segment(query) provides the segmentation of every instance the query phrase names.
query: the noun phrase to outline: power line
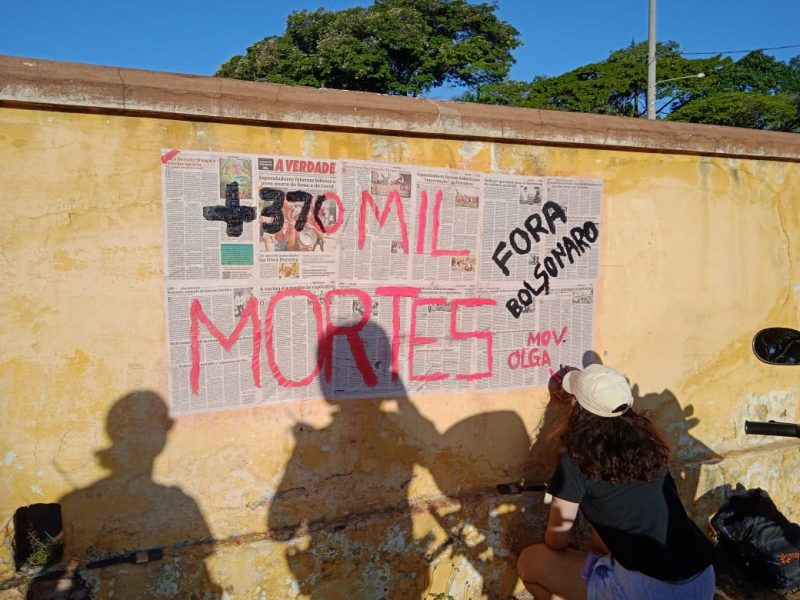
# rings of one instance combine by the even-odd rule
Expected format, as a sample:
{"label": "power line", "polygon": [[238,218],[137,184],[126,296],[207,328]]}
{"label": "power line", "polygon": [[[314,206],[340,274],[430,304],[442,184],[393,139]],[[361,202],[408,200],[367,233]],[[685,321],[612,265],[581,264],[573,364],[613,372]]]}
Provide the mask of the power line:
{"label": "power line", "polygon": [[[676,54],[681,56],[688,55],[706,55],[710,56],[722,54],[741,54],[759,51],[795,48],[800,48],[800,44],[744,50],[715,51],[713,52],[688,52],[679,50],[661,49],[657,50],[656,56],[659,61],[667,61],[678,58]],[[648,59],[647,55],[633,59],[636,61],[646,63]]]}
{"label": "power line", "polygon": [[680,54],[685,55],[705,55],[728,54],[732,54],[747,53],[757,51],[774,50],[794,48],[800,48],[800,44],[796,44],[792,45],[787,45],[774,47],[758,48],[747,50],[733,50],[709,52],[691,52],[679,51]]}

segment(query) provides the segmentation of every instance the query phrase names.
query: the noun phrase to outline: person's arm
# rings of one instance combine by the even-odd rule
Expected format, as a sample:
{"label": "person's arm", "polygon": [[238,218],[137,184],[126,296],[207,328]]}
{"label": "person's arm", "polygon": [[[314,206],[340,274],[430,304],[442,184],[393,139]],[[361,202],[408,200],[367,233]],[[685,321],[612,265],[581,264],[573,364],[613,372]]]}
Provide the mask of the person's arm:
{"label": "person's arm", "polygon": [[570,539],[570,533],[576,519],[579,507],[579,503],[571,502],[555,497],[552,500],[547,527],[545,534],[545,544],[552,549],[557,550],[562,550],[568,547]]}

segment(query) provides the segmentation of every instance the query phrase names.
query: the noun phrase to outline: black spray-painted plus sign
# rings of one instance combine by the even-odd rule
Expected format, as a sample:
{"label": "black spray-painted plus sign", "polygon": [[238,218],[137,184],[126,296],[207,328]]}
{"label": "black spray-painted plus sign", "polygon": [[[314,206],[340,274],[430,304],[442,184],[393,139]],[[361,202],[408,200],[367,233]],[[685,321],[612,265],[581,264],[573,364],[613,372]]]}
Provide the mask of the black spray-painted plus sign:
{"label": "black spray-painted plus sign", "polygon": [[230,237],[240,237],[243,231],[243,226],[244,222],[250,222],[254,220],[256,216],[256,211],[254,207],[240,206],[239,187],[237,181],[226,185],[226,196],[225,205],[209,206],[203,208],[203,214],[204,218],[210,221],[225,221],[227,224],[226,234]]}

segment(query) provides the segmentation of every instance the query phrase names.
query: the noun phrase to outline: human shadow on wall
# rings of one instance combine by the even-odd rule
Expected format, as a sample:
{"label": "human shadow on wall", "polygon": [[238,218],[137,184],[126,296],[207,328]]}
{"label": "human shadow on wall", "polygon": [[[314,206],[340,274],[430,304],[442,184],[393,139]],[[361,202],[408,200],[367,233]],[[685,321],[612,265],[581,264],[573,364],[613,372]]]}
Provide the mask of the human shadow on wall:
{"label": "human shadow on wall", "polygon": [[[107,415],[106,430],[113,444],[95,453],[99,464],[111,471],[108,476],[84,488],[77,489],[60,499],[64,532],[65,558],[79,561],[82,566],[81,576],[91,581],[93,587],[105,588],[126,598],[146,598],[166,594],[177,599],[195,597],[211,600],[222,597],[222,590],[212,579],[203,560],[213,553],[210,531],[196,502],[178,487],[162,485],[153,480],[153,462],[166,445],[168,432],[173,424],[164,400],[152,391],[134,391],[117,400]],[[140,560],[157,557],[163,550],[164,558],[141,564],[132,564],[138,551]]]}
{"label": "human shadow on wall", "polygon": [[[519,553],[537,534],[541,535],[546,514],[542,493],[499,495],[498,484],[509,482],[542,484],[549,475],[555,460],[555,444],[541,433],[559,420],[560,406],[548,402],[535,442],[531,446],[531,437],[518,413],[514,411],[493,411],[480,413],[466,418],[449,427],[430,448],[427,465],[438,487],[446,497],[454,499],[463,509],[459,511],[433,511],[440,526],[449,536],[432,549],[425,558],[430,561],[448,549],[456,559],[461,558],[479,577],[482,587],[475,589],[462,589],[464,597],[510,598],[517,583],[516,560]],[[522,405],[522,409],[537,411],[543,407],[538,405]],[[469,473],[469,481],[463,481],[463,473]],[[457,560],[455,570],[461,568]]]}
{"label": "human shadow on wall", "polygon": [[[377,376],[376,398],[362,399],[345,398],[341,384],[323,382],[324,397],[335,409],[330,424],[320,429],[299,421],[294,427],[295,448],[267,512],[267,527],[276,538],[287,540],[286,559],[300,592],[312,598],[401,599],[421,598],[432,591],[429,573],[446,555],[461,554],[482,577],[484,590],[499,583],[485,549],[497,550],[502,542],[491,537],[499,525],[490,511],[496,482],[522,476],[531,441],[519,416],[510,410],[483,413],[458,422],[442,434],[411,402],[401,381],[391,373],[391,344],[380,325],[367,321],[359,332],[367,356]],[[409,488],[415,486],[415,464],[427,468],[443,496],[459,500],[441,507],[409,496]],[[322,339],[320,348],[330,347],[331,372],[337,375],[353,373],[352,349],[343,336]],[[478,534],[472,545],[465,540],[466,529]],[[424,515],[428,514],[436,525],[426,529]],[[421,531],[415,531],[415,516],[423,525]]]}

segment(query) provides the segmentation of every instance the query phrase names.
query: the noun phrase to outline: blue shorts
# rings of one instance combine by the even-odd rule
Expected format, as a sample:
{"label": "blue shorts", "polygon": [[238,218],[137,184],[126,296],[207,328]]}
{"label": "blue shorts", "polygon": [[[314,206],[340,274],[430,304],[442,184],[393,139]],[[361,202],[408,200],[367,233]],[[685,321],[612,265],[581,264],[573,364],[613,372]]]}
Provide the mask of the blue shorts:
{"label": "blue shorts", "polygon": [[582,575],[588,586],[588,600],[637,600],[645,598],[655,600],[713,600],[715,589],[715,573],[712,565],[687,580],[676,582],[669,582],[656,579],[639,572],[626,569],[611,556],[599,556],[590,552],[583,566]]}

